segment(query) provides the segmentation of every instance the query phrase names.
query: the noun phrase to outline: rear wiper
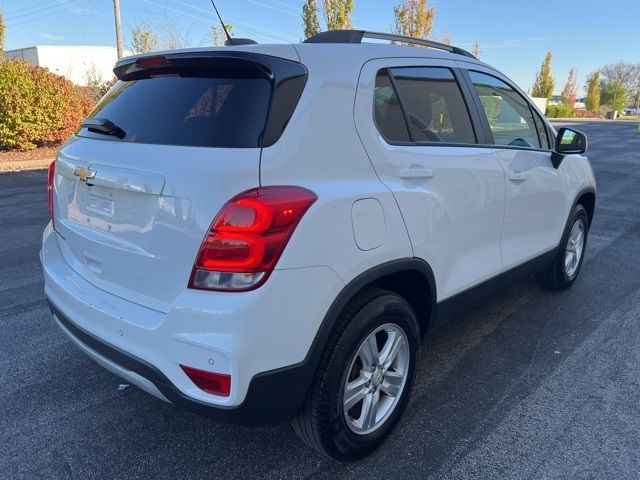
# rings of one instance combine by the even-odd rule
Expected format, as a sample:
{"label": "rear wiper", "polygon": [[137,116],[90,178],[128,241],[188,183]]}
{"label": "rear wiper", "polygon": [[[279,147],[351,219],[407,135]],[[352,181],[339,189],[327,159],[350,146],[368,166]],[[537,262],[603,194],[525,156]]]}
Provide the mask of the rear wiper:
{"label": "rear wiper", "polygon": [[115,136],[121,139],[125,138],[126,134],[121,128],[111,121],[107,119],[101,118],[88,118],[81,123],[81,127],[87,128],[91,132]]}

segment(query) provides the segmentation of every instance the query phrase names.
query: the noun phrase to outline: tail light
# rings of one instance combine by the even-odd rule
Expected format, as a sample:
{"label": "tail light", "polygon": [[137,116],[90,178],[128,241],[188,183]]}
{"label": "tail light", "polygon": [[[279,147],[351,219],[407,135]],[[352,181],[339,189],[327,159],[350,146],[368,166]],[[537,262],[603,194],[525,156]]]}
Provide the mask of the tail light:
{"label": "tail light", "polygon": [[208,393],[221,396],[229,396],[231,385],[231,375],[217,373],[198,369],[183,365],[179,365],[192,382],[200,389]]}
{"label": "tail light", "polygon": [[48,166],[48,182],[47,186],[48,202],[48,208],[50,215],[53,228],[55,228],[54,217],[54,190],[55,168],[55,160]]}
{"label": "tail light", "polygon": [[201,246],[195,261],[189,284],[189,288],[212,290],[235,291],[244,291],[256,288],[264,283],[275,266],[298,223],[306,211],[318,199],[314,193],[301,187],[281,186],[254,188],[238,195],[225,204],[214,220]]}

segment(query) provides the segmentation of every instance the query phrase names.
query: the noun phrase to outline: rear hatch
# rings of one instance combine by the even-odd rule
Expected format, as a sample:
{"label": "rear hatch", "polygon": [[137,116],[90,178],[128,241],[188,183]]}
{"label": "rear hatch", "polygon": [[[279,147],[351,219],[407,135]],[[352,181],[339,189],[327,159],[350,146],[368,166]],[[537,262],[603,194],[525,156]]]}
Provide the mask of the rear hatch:
{"label": "rear hatch", "polygon": [[83,127],[60,150],[56,164],[54,216],[64,258],[73,270],[99,288],[144,306],[166,312],[179,293],[186,288],[196,255],[211,222],[224,203],[240,192],[258,186],[261,148],[277,141],[294,109],[306,79],[306,69],[299,63],[278,57],[239,51],[208,50],[204,51],[183,51],[150,57],[135,57],[121,61],[114,70],[120,80],[98,104]]}

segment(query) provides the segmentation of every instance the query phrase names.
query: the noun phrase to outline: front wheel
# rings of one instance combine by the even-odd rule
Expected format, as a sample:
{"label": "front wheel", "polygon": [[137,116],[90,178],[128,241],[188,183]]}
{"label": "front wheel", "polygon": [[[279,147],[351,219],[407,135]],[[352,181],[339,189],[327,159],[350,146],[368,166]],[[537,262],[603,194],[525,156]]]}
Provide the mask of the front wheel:
{"label": "front wheel", "polygon": [[574,209],[569,219],[565,233],[560,243],[556,257],[553,262],[548,268],[537,275],[538,279],[543,286],[551,290],[563,290],[571,286],[576,279],[579,273],[583,262],[587,241],[589,226],[589,219],[586,211],[582,205],[578,204]]}
{"label": "front wheel", "polygon": [[367,454],[379,446],[391,432],[405,410],[413,386],[420,345],[419,327],[414,311],[406,301],[395,293],[375,288],[363,292],[352,301],[342,314],[325,350],[309,396],[299,415],[292,423],[295,431],[306,444],[325,455],[341,460],[354,459]]}

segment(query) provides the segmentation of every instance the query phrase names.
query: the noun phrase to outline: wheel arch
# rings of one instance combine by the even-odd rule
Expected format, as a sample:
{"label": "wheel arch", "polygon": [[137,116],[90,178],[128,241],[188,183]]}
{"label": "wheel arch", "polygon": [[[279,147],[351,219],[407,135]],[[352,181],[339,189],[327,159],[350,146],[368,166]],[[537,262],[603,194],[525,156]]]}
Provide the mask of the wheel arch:
{"label": "wheel arch", "polygon": [[372,268],[360,274],[347,284],[336,298],[327,312],[318,331],[316,338],[327,338],[333,329],[342,311],[356,295],[364,289],[373,286],[383,288],[402,296],[413,308],[417,316],[422,336],[426,333],[435,315],[437,295],[435,278],[431,267],[423,260],[416,258],[406,258],[387,262]]}
{"label": "wheel arch", "polygon": [[595,188],[591,187],[586,187],[579,191],[574,202],[572,209],[579,204],[583,206],[587,212],[587,214],[589,221],[589,226],[591,225],[593,218],[595,209],[596,197],[596,193]]}

